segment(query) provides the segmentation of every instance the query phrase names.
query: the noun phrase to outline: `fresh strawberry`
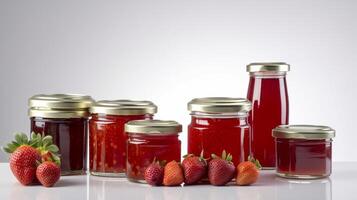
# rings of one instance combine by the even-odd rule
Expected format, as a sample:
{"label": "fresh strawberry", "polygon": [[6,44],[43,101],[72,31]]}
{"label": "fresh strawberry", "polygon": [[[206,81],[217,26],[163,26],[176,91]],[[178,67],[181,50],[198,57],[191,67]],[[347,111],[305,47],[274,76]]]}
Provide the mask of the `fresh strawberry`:
{"label": "fresh strawberry", "polygon": [[10,168],[14,175],[21,184],[26,185],[30,185],[35,179],[36,170],[37,164],[41,159],[39,152],[34,148],[30,146],[26,145],[22,145],[19,147],[11,154],[9,164],[10,162]]}
{"label": "fresh strawberry", "polygon": [[179,163],[174,160],[170,162],[166,164],[166,165],[164,168],[164,175],[163,184],[166,186],[177,186],[183,183],[184,181],[184,177],[183,173],[182,168]]}
{"label": "fresh strawberry", "polygon": [[225,185],[232,180],[235,174],[235,168],[232,162],[231,163],[232,158],[231,154],[226,155],[226,151],[222,151],[222,156],[221,158],[213,154],[212,155],[212,161],[211,159],[208,165],[208,177],[211,184],[216,186],[220,186]]}
{"label": "fresh strawberry", "polygon": [[45,161],[37,167],[36,174],[36,176],[39,181],[43,186],[47,187],[51,187],[59,180],[61,171],[59,166],[53,162],[49,161]]}
{"label": "fresh strawberry", "polygon": [[204,158],[203,157],[203,153],[201,153],[201,156],[196,156],[192,154],[187,154],[189,155],[185,156],[183,161],[182,162],[182,166],[184,173],[184,182],[189,185],[198,183],[206,175],[207,171],[207,164]]}
{"label": "fresh strawberry", "polygon": [[27,185],[39,182],[36,178],[36,169],[38,165],[42,161],[46,160],[50,160],[55,162],[59,164],[60,160],[57,153],[58,147],[52,144],[52,136],[47,136],[43,137],[39,134],[32,133],[30,139],[23,133],[19,133],[15,135],[15,141],[13,141],[3,148],[5,152],[10,153],[10,159],[9,161],[10,167],[14,175],[22,185]]}
{"label": "fresh strawberry", "polygon": [[153,163],[148,166],[145,171],[144,177],[147,183],[153,186],[157,186],[162,184],[164,175],[164,168],[160,162],[161,161],[156,161],[156,159],[154,159]]}
{"label": "fresh strawberry", "polygon": [[237,166],[237,174],[236,181],[237,185],[250,185],[256,182],[259,176],[259,170],[261,167],[261,166],[258,160],[254,159],[254,158],[249,156],[248,159],[248,161],[242,162]]}

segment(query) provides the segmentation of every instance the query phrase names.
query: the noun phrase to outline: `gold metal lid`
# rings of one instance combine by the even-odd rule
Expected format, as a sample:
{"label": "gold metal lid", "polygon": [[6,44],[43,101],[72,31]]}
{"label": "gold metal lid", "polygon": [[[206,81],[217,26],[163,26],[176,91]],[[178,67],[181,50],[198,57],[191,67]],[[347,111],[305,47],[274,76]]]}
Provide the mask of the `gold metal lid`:
{"label": "gold metal lid", "polygon": [[260,63],[252,63],[248,64],[246,68],[247,72],[286,72],[290,71],[290,65],[284,62],[270,62],[272,63],[267,62],[264,62]]}
{"label": "gold metal lid", "polygon": [[175,121],[159,120],[133,120],[125,124],[125,130],[127,133],[148,134],[152,135],[169,134],[176,134],[182,132],[182,125]]}
{"label": "gold metal lid", "polygon": [[121,100],[103,100],[101,101],[97,101],[90,109],[90,113],[97,113],[113,115],[138,115],[149,114],[153,114],[157,112],[157,106],[153,103],[150,101],[143,101]]}
{"label": "gold metal lid", "polygon": [[208,97],[204,98],[196,98],[192,100],[188,103],[188,110],[192,112],[214,113],[230,113],[247,112],[251,110],[251,103],[249,100],[242,98],[219,97],[218,97]]}
{"label": "gold metal lid", "polygon": [[310,140],[319,139],[329,139],[335,137],[335,130],[327,126],[307,125],[281,125],[273,129],[272,133],[273,137],[278,138],[302,139],[312,139]]}
{"label": "gold metal lid", "polygon": [[77,94],[38,94],[40,95],[35,95],[28,99],[29,111],[28,113],[30,117],[58,118],[74,118],[87,117],[89,114],[89,108],[94,101],[90,96]]}

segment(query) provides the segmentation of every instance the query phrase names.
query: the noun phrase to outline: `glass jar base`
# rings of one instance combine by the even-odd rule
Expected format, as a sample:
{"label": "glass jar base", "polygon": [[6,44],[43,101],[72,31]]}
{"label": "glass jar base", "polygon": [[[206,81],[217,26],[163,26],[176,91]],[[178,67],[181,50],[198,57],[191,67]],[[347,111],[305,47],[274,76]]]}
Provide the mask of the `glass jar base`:
{"label": "glass jar base", "polygon": [[94,176],[109,177],[124,178],[126,177],[126,174],[124,173],[118,173],[98,172],[91,171],[90,174]]}
{"label": "glass jar base", "polygon": [[61,176],[66,176],[81,175],[86,175],[86,171],[82,170],[76,170],[72,171],[61,171]]}
{"label": "glass jar base", "polygon": [[319,179],[328,177],[330,175],[302,175],[296,174],[282,173],[276,172],[276,175],[283,178],[294,179]]}
{"label": "glass jar base", "polygon": [[261,170],[275,170],[277,168],[275,167],[266,167],[262,166]]}
{"label": "glass jar base", "polygon": [[144,180],[138,179],[126,178],[130,181],[136,183],[146,184],[148,183]]}

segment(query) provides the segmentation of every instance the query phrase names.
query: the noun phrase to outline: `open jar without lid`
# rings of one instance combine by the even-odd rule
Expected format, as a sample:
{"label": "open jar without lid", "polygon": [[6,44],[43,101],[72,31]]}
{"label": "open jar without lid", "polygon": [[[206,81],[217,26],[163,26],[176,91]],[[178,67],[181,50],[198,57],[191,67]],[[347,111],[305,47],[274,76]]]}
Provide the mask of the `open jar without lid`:
{"label": "open jar without lid", "polygon": [[191,100],[188,104],[188,109],[191,113],[191,122],[188,128],[188,153],[198,155],[203,151],[204,157],[208,158],[213,154],[220,155],[224,149],[228,153],[232,154],[234,163],[236,166],[240,162],[246,160],[250,152],[250,127],[247,121],[248,113],[251,108],[251,103],[247,99],[241,98],[217,97],[209,97],[205,98],[198,98]]}
{"label": "open jar without lid", "polygon": [[272,134],[275,139],[276,145],[276,171],[278,176],[287,178],[308,179],[312,179],[326,177],[331,174],[332,160],[332,139],[335,135],[335,130],[326,126],[304,125],[281,125],[272,130]]}
{"label": "open jar without lid", "polygon": [[173,160],[180,162],[181,156],[181,142],[178,137],[180,132],[182,131],[182,125],[174,121],[152,120],[134,120],[136,121],[131,121],[125,124],[125,130],[128,135],[127,150],[127,168],[126,173],[128,180],[136,182],[144,182],[144,173],[147,167],[152,163],[154,159],[158,161],[164,161],[169,162]]}
{"label": "open jar without lid", "polygon": [[91,116],[89,123],[89,143],[90,171],[92,175],[103,176],[112,176],[121,177],[125,176],[126,166],[126,150],[127,134],[125,134],[124,127],[125,123],[133,120],[148,119],[152,119],[154,114],[157,112],[157,106],[149,101],[118,100],[101,100],[103,101],[98,101],[90,108]]}
{"label": "open jar without lid", "polygon": [[67,175],[84,174],[86,170],[86,147],[87,131],[89,112],[89,108],[94,101],[90,96],[74,94],[41,94],[32,96],[29,100],[29,113],[31,124],[31,131],[38,133],[42,133],[46,135],[51,135],[55,144],[59,147],[59,152],[61,156],[61,175]]}

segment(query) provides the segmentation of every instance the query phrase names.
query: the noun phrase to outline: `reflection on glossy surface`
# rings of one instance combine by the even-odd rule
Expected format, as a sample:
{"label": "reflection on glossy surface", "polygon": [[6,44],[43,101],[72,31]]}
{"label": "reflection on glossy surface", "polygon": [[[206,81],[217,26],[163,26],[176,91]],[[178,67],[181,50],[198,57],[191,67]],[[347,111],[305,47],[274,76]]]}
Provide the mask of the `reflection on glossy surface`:
{"label": "reflection on glossy surface", "polygon": [[282,200],[289,199],[294,200],[294,199],[298,200],[305,199],[324,200],[328,200],[332,199],[332,187],[331,180],[328,178],[324,179],[310,180],[299,180],[279,178],[276,178],[276,181],[283,183],[280,187],[277,188],[277,198],[275,199]]}
{"label": "reflection on glossy surface", "polygon": [[347,199],[353,199],[355,195],[357,180],[357,164],[340,163],[335,165],[330,179],[308,180],[299,180],[278,178],[273,171],[261,171],[261,175],[257,183],[251,186],[236,186],[232,183],[231,185],[222,187],[207,185],[202,185],[175,187],[152,187],[145,184],[141,184],[129,182],[124,178],[110,178],[91,176],[65,176],[52,188],[47,188],[40,186],[23,186],[18,183],[11,173],[8,164],[0,164],[0,200],[73,200],[108,200],[133,199],[158,200],[162,199],[167,200],[194,200],[201,199],[208,200],[219,199],[228,200],[233,199],[246,200],[268,200],[272,199],[283,200],[289,199],[298,200]]}

